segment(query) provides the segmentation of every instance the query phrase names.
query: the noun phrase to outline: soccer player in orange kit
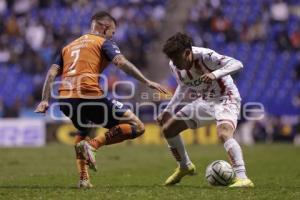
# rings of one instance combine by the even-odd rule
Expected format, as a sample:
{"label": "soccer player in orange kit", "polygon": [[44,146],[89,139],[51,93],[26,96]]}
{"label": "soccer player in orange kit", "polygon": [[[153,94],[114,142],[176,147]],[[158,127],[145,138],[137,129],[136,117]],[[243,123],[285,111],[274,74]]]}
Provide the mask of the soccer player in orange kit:
{"label": "soccer player in orange kit", "polygon": [[[42,100],[37,107],[35,112],[40,113],[45,113],[49,106],[49,101],[51,94],[51,87],[56,76],[61,75],[62,79],[59,91],[59,96],[60,108],[63,113],[72,120],[73,124],[79,131],[76,137],[75,145],[77,164],[80,178],[78,188],[89,188],[93,186],[90,181],[87,165],[96,171],[96,166],[95,153],[97,149],[104,145],[119,143],[125,140],[136,138],[144,133],[144,126],[134,113],[125,107],[122,103],[105,97],[103,89],[99,86],[99,75],[108,65],[111,62],[129,75],[135,78],[149,87],[163,93],[167,92],[160,84],[153,82],[148,79],[129,61],[122,55],[116,43],[111,40],[114,34],[117,25],[116,21],[109,13],[100,11],[96,13],[91,19],[91,26],[90,33],[85,34],[63,47],[63,48],[56,60],[48,71],[43,90]],[[98,136],[93,139],[86,139],[91,128],[90,123],[103,126],[109,130],[106,133]]]}

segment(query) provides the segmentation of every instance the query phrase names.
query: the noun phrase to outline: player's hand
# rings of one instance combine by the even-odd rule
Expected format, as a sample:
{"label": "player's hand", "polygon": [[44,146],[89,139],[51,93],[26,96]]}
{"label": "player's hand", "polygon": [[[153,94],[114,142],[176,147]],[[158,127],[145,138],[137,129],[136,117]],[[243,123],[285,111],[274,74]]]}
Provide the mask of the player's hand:
{"label": "player's hand", "polygon": [[41,101],[37,107],[34,112],[37,113],[44,113],[48,110],[49,106],[49,102],[47,101]]}
{"label": "player's hand", "polygon": [[203,75],[200,77],[200,80],[205,83],[210,83],[214,80],[216,80],[216,76],[212,73],[207,73]]}
{"label": "player's hand", "polygon": [[158,91],[162,93],[167,94],[169,93],[167,89],[166,89],[162,86],[159,84],[155,82],[149,81],[147,84],[147,86]]}
{"label": "player's hand", "polygon": [[160,126],[164,126],[162,125],[164,124],[171,118],[171,114],[168,112],[164,112],[160,113],[161,114],[157,117],[157,121]]}

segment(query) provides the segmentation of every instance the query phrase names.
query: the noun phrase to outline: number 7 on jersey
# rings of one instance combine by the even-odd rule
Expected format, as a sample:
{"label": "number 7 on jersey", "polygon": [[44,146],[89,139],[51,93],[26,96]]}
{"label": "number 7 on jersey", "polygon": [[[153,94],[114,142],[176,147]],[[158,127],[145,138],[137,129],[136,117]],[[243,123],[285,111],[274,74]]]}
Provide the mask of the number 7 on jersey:
{"label": "number 7 on jersey", "polygon": [[68,74],[75,74],[76,72],[76,68],[75,70],[76,64],[77,60],[78,61],[80,53],[80,49],[76,49],[78,50],[73,50],[71,53],[71,57],[74,57],[74,61],[73,62],[69,68],[68,70]]}

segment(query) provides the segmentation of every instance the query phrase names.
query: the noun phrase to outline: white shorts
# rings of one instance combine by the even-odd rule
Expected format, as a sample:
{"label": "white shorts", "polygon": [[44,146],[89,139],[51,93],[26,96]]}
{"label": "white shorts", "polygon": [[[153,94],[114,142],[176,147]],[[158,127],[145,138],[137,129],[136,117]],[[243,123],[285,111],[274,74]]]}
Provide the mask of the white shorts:
{"label": "white shorts", "polygon": [[231,100],[227,97],[221,97],[220,99],[209,101],[205,101],[201,99],[198,99],[186,105],[180,110],[176,113],[176,117],[184,120],[189,128],[194,129],[216,122],[218,126],[220,124],[227,123],[231,125],[236,130],[237,123],[240,113],[241,102],[240,99],[231,99]]}

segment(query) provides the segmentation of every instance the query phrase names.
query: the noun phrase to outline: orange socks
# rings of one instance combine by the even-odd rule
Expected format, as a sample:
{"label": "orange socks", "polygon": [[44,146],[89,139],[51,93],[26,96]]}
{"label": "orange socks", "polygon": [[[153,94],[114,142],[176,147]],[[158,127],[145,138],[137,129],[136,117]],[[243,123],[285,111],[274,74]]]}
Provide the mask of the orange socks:
{"label": "orange socks", "polygon": [[89,144],[96,149],[98,149],[102,146],[105,145],[105,136],[102,134],[98,136],[93,139],[89,140]]}
{"label": "orange socks", "polygon": [[[84,159],[83,155],[77,152],[75,147],[76,157],[76,163],[78,171],[80,178],[80,180],[88,180],[89,178],[88,169],[86,164],[86,160]],[[86,138],[87,137],[76,135],[75,138],[75,145]]]}
{"label": "orange socks", "polygon": [[89,178],[88,169],[86,164],[86,160],[80,159],[76,159],[76,163],[80,179],[81,180],[89,180]]}
{"label": "orange socks", "polygon": [[123,141],[128,139],[132,139],[133,132],[134,132],[131,125],[127,124],[121,124],[112,128],[107,132],[105,133],[106,145],[108,145],[122,142]]}
{"label": "orange socks", "polygon": [[[98,149],[102,146],[105,145],[109,145],[122,142],[122,141],[135,138],[138,136],[135,127],[129,124],[121,124],[112,128],[105,133],[98,136],[93,139],[88,140],[89,144],[96,149]],[[81,153],[76,152],[76,162],[78,170],[80,176],[80,180],[89,179],[88,169],[86,163],[86,161]],[[87,138],[86,137],[77,135],[75,138],[75,145],[81,141],[83,140],[87,140]]]}
{"label": "orange socks", "polygon": [[136,137],[137,135],[135,128],[132,125],[128,124],[121,124],[114,127],[107,131],[104,135],[100,135],[89,141],[90,144],[96,149],[97,149],[104,145],[109,145],[122,142],[123,141],[128,139],[132,139]]}

